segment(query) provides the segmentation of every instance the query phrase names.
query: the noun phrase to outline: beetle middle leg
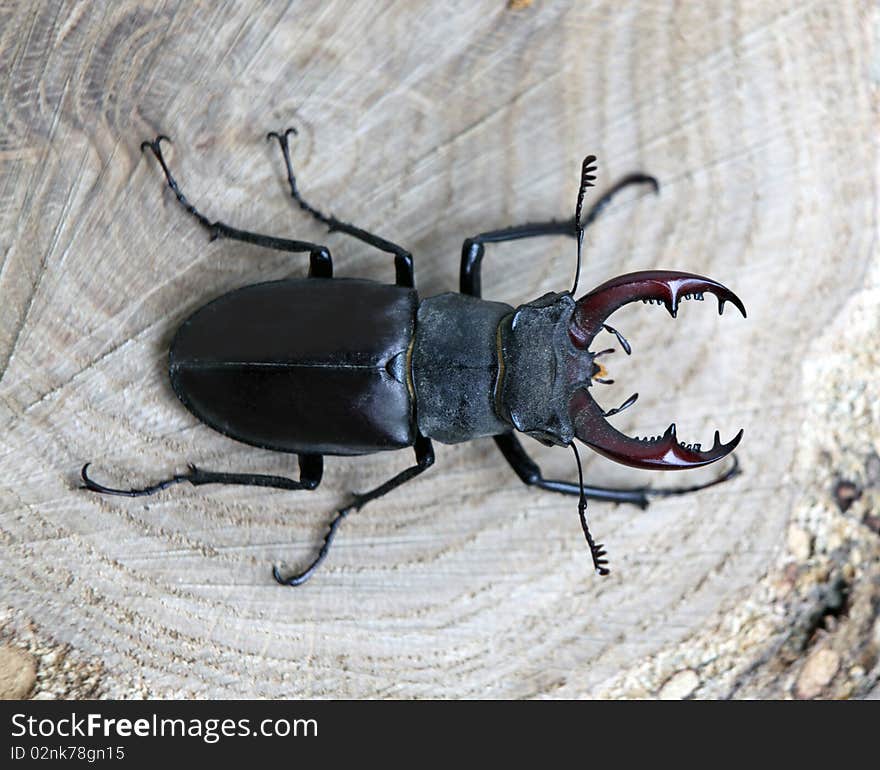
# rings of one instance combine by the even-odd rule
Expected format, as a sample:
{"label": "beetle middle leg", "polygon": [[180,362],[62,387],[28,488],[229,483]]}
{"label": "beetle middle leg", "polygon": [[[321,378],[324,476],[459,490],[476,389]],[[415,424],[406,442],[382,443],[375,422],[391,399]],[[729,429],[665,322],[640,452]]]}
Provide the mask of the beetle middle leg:
{"label": "beetle middle leg", "polygon": [[345,233],[380,250],[394,255],[397,286],[414,287],[414,271],[412,255],[405,249],[395,243],[324,213],[306,201],[299,191],[296,179],[293,171],[289,145],[289,136],[298,134],[297,130],[291,127],[282,132],[268,132],[267,140],[276,139],[280,145],[285,162],[291,197],[295,200],[301,209],[320,222],[328,226],[330,232],[336,231]]}
{"label": "beetle middle leg", "polygon": [[[655,489],[647,487],[628,489],[583,485],[584,497],[601,501],[632,504],[644,509],[648,507],[651,497],[668,497],[682,495],[702,490],[729,480],[740,473],[739,462],[734,454],[732,466],[724,473],[709,481],[699,484],[661,489]],[[519,439],[511,433],[495,437],[496,443],[505,458],[520,479],[527,485],[550,491],[578,497],[581,493],[581,486],[577,483],[561,480],[546,479],[537,463],[529,456]]]}
{"label": "beetle middle leg", "polygon": [[366,493],[354,494],[351,503],[347,506],[338,510],[330,523],[317,557],[302,571],[285,578],[277,566],[273,567],[273,575],[276,581],[282,585],[297,586],[306,582],[325,559],[340,524],[352,511],[358,511],[368,503],[381,497],[419,475],[433,465],[435,457],[431,441],[423,436],[419,435],[414,445],[416,464],[402,471],[387,481]]}
{"label": "beetle middle leg", "polygon": [[88,476],[89,462],[82,467],[81,476],[85,488],[98,493],[131,497],[149,496],[176,484],[187,482],[195,486],[217,483],[278,488],[289,490],[314,490],[319,486],[323,473],[323,456],[313,454],[298,454],[300,477],[298,481],[287,477],[263,474],[217,472],[207,471],[190,464],[186,474],[178,474],[143,488],[121,489],[107,487],[96,482]]}
{"label": "beetle middle leg", "polygon": [[181,206],[199,222],[209,233],[212,240],[223,237],[264,247],[294,253],[310,253],[310,266],[309,275],[313,277],[332,278],[332,261],[330,253],[326,247],[314,243],[265,235],[232,227],[220,221],[211,221],[194,207],[182,192],[177,182],[170,171],[161,149],[161,141],[171,142],[167,136],[159,135],[152,141],[146,141],[141,144],[141,150],[149,148],[160,164],[168,184]]}

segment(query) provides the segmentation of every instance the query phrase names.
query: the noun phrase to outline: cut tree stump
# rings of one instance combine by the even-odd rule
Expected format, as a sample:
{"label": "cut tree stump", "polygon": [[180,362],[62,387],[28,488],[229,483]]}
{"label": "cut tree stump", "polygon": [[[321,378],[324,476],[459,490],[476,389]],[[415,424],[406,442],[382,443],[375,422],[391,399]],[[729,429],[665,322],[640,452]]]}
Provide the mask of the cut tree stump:
{"label": "cut tree stump", "polygon": [[[0,11],[0,480],[0,641],[36,656],[35,696],[284,697],[860,696],[877,680],[876,576],[880,446],[876,346],[878,336],[876,7],[870,1],[648,4],[537,2],[369,3],[144,3],[7,3]],[[594,576],[573,500],[523,487],[489,440],[437,448],[437,464],[422,477],[346,521],[324,568],[302,589],[281,589],[271,580],[271,564],[303,565],[313,556],[333,508],[411,463],[409,452],[327,460],[323,484],[313,494],[241,487],[176,487],[146,499],[103,497],[79,489],[78,472],[87,460],[96,479],[111,485],[143,485],[195,463],[208,469],[292,474],[295,458],[246,447],[202,426],[173,396],[166,373],[167,347],[179,323],[203,302],[248,283],[306,274],[307,258],[209,238],[178,206],[140,143],[162,132],[174,138],[168,158],[187,196],[209,216],[243,228],[327,243],[338,275],[392,280],[391,259],[308,219],[290,200],[278,152],[264,135],[292,125],[300,129],[293,150],[301,187],[319,206],[411,248],[422,296],[457,289],[460,241],[485,229],[572,213],[581,159],[590,152],[600,159],[596,194],[636,169],[658,176],[662,193],[628,189],[587,233],[581,291],[623,272],[660,267],[709,275],[736,290],[750,314],[717,316],[714,300],[685,306],[674,323],[663,309],[636,304],[614,315],[635,350],[608,360],[616,384],[597,393],[610,408],[637,390],[640,402],[614,420],[631,435],[655,435],[675,419],[681,438],[708,443],[717,427],[725,439],[744,427],[740,478],[696,495],[655,502],[647,511],[592,503],[590,525],[609,551],[611,577]],[[516,303],[570,287],[576,253],[567,238],[489,247],[483,281],[485,297]],[[684,476],[631,471],[585,451],[585,474],[592,483],[660,486],[709,477],[717,468]],[[527,441],[549,476],[575,478],[572,453]],[[830,490],[843,477],[862,492],[844,512]],[[58,651],[82,673],[61,674]]]}

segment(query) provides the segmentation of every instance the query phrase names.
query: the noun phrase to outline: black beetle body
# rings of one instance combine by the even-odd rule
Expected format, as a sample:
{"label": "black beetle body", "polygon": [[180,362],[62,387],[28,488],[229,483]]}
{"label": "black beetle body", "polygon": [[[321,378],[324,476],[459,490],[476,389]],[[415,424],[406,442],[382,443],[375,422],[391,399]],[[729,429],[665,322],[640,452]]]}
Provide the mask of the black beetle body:
{"label": "black beetle body", "polygon": [[[519,430],[547,444],[568,445],[575,434],[571,420],[558,405],[563,404],[559,390],[572,387],[557,377],[557,348],[546,340],[556,334],[565,310],[570,317],[574,304],[567,295],[554,294],[519,307],[449,292],[420,301],[415,290],[365,280],[341,279],[291,279],[247,286],[224,295],[200,309],[182,324],[171,346],[169,361],[171,382],[178,397],[197,418],[227,436],[261,448],[300,454],[358,455],[413,446],[417,434],[449,445]],[[592,356],[587,356],[579,380],[588,381],[593,373]]]}
{"label": "black beetle body", "polygon": [[667,490],[605,488],[544,478],[513,432],[522,432],[546,444],[574,448],[575,437],[609,458],[641,468],[666,469],[695,467],[719,460],[733,450],[741,437],[722,445],[717,433],[712,449],[677,442],[674,423],[660,438],[635,440],[615,430],[605,419],[634,403],[637,393],[617,409],[604,411],[588,392],[593,382],[606,382],[604,368],[595,360],[613,350],[590,351],[594,337],[603,329],[613,334],[628,355],[630,344],[604,321],[617,307],[637,299],[665,305],[674,317],[682,301],[713,293],[746,313],[739,299],[726,288],[702,276],[666,271],[646,271],[612,279],[576,301],[572,291],[549,294],[518,307],[481,299],[480,272],[485,244],[549,235],[577,237],[579,269],[583,231],[617,191],[631,184],[657,184],[653,178],[639,173],[622,179],[581,218],[583,195],[594,179],[591,155],[584,161],[575,217],[487,232],[463,242],[460,292],[420,299],[414,287],[412,256],[399,246],[318,211],[299,195],[289,155],[288,132],[268,135],[278,140],[284,155],[291,195],[304,211],[331,227],[395,256],[396,285],[334,276],[330,252],[317,244],[262,235],[208,220],[185,198],[168,169],[160,145],[165,136],[143,144],[155,154],[178,201],[214,237],[224,237],[292,252],[309,252],[309,277],[253,284],[222,295],[193,313],[180,327],[170,348],[169,369],[174,393],[197,418],[228,437],[262,448],[299,455],[300,480],[277,476],[204,471],[196,467],[144,489],[119,490],[97,484],[82,470],[85,487],[96,492],[134,496],[151,494],[178,482],[243,484],[309,491],[320,484],[324,455],[355,455],[414,447],[417,463],[369,492],[353,496],[352,502],[337,512],[317,558],[305,571],[285,579],[275,567],[275,579],[290,586],[304,583],[323,560],[342,518],[418,475],[434,462],[431,440],[452,444],[490,436],[522,481],[542,489],[578,496],[581,522],[598,573],[607,574],[604,548],[592,540],[585,518],[586,497],[647,506],[648,496],[683,494],[723,481],[736,474],[737,465],[710,483]]}
{"label": "black beetle body", "polygon": [[170,373],[172,385],[180,400],[203,422],[234,439],[263,448],[301,454],[356,455],[411,446],[415,441],[414,402],[406,361],[412,345],[418,299],[415,290],[354,279],[302,279],[256,284],[225,294],[199,310],[182,324],[170,348]]}

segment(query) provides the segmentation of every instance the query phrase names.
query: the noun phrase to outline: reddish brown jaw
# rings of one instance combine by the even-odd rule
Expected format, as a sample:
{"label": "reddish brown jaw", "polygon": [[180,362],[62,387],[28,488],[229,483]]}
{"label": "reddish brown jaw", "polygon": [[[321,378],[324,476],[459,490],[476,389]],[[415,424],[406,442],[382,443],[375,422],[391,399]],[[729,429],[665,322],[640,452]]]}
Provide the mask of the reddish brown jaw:
{"label": "reddish brown jaw", "polygon": [[681,301],[685,299],[701,299],[704,292],[718,296],[719,315],[723,313],[725,302],[731,302],[746,318],[746,311],[740,299],[731,291],[719,283],[705,277],[677,271],[640,271],[616,277],[601,285],[577,301],[570,328],[570,334],[575,346],[586,349],[605,321],[612,313],[625,304],[635,301],[662,302],[673,317],[676,317]]}
{"label": "reddish brown jaw", "polygon": [[720,460],[732,452],[739,443],[743,434],[742,429],[729,443],[721,444],[720,435],[716,430],[713,446],[704,452],[699,445],[686,445],[678,442],[674,423],[670,426],[662,436],[650,439],[631,438],[618,431],[608,423],[602,410],[586,389],[580,389],[570,398],[569,407],[575,426],[575,434],[580,440],[605,457],[623,464],[643,469],[666,470],[695,468]]}
{"label": "reddish brown jaw", "polygon": [[[674,318],[681,302],[685,299],[701,299],[704,292],[718,296],[720,315],[726,302],[731,302],[746,317],[746,311],[740,299],[723,285],[702,276],[674,271],[643,271],[617,277],[603,284],[577,301],[569,328],[570,339],[577,348],[587,350],[608,317],[621,306],[633,301],[662,302]],[[605,412],[594,400],[585,386],[575,391],[569,401],[569,413],[574,424],[575,436],[596,451],[612,460],[635,467],[649,469],[683,469],[699,467],[719,460],[731,453],[741,441],[742,430],[728,443],[722,444],[716,430],[713,446],[704,452],[699,444],[682,444],[677,439],[673,423],[662,436],[649,439],[631,438],[618,431],[607,422]]]}

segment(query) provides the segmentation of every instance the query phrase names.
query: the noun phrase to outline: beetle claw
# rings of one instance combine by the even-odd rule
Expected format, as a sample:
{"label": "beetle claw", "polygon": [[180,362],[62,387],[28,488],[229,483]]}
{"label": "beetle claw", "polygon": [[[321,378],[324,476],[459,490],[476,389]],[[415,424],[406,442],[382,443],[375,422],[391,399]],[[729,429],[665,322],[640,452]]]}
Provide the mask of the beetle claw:
{"label": "beetle claw", "polygon": [[266,137],[267,141],[271,141],[272,138],[277,139],[281,143],[286,142],[288,137],[292,134],[295,136],[298,135],[298,130],[294,127],[290,127],[280,133],[275,131],[268,132]]}
{"label": "beetle claw", "polygon": [[161,134],[151,141],[147,140],[142,142],[140,146],[141,153],[147,148],[151,149],[152,152],[158,156],[161,152],[161,142],[164,141],[172,145],[172,140],[167,135]]}

